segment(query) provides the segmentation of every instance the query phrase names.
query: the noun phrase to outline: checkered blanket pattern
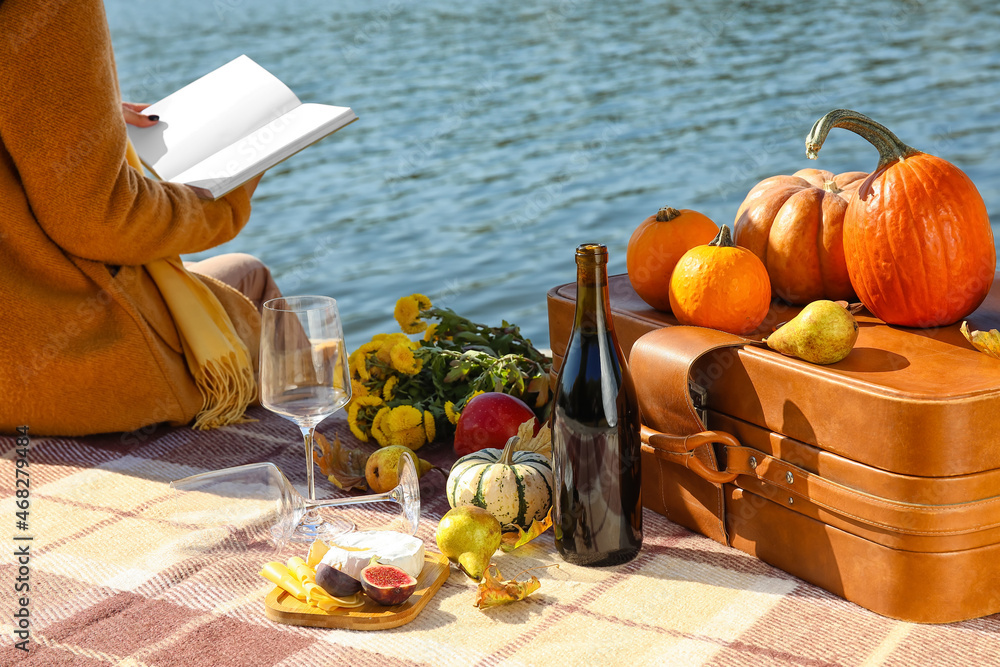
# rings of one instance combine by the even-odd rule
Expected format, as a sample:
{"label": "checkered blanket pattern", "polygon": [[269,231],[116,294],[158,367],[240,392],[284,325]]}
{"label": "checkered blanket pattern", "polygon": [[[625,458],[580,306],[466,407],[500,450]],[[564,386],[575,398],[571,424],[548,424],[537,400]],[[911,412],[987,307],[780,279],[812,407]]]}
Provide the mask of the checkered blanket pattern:
{"label": "checkered blanket pattern", "polygon": [[[296,426],[258,408],[251,413],[258,421],[204,433],[182,428],[85,438],[36,438],[30,451],[30,652],[14,648],[14,585],[18,567],[11,547],[0,561],[0,665],[258,666],[367,665],[688,665],[1000,665],[1000,615],[946,626],[915,625],[880,617],[743,554],[692,533],[649,511],[644,515],[645,543],[638,558],[620,567],[589,569],[563,564],[555,552],[551,532],[512,554],[498,553],[494,561],[506,578],[533,567],[560,563],[559,567],[536,570],[542,588],[525,601],[485,611],[474,608],[475,584],[455,570],[421,614],[407,626],[376,632],[308,628],[274,623],[265,617],[262,603],[271,586],[256,574],[268,555],[261,544],[242,552],[191,550],[192,527],[165,520],[156,510],[172,498],[168,481],[201,471],[259,461],[274,461],[301,490],[305,469]],[[422,478],[423,513],[418,535],[435,551],[434,530],[446,507],[443,475],[433,472]],[[0,516],[9,519],[6,544],[14,545],[14,438],[0,438]],[[422,449],[421,455],[446,468],[454,460],[447,442]],[[345,443],[359,447],[341,419],[331,418],[319,428],[329,437],[338,434]],[[320,495],[339,493],[323,480]],[[350,515],[363,526],[366,509]]]}

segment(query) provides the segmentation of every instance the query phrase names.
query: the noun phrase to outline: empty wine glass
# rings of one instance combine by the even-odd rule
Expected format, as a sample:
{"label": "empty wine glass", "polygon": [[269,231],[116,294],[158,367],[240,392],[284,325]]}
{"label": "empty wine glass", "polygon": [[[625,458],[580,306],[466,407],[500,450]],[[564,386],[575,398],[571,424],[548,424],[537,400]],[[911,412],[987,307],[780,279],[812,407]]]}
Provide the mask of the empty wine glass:
{"label": "empty wine glass", "polygon": [[[260,353],[260,376],[261,402],[264,407],[297,424],[303,436],[306,462],[308,500],[316,501],[313,465],[313,442],[316,426],[345,405],[351,398],[350,375],[341,321],[335,299],[323,296],[293,296],[269,300],[263,305]],[[317,512],[309,510],[303,516],[292,538],[298,541],[311,541],[318,537],[328,538],[353,529],[353,524],[339,517],[325,522]]]}
{"label": "empty wine glass", "polygon": [[172,490],[184,493],[171,508],[168,519],[175,524],[196,526],[204,535],[217,534],[225,536],[218,539],[230,551],[240,551],[236,543],[260,543],[262,539],[270,540],[279,551],[291,540],[298,540],[298,529],[305,513],[323,508],[372,503],[386,503],[399,510],[397,514],[378,528],[414,534],[418,527],[421,503],[417,472],[410,457],[400,458],[399,482],[395,488],[385,493],[315,501],[302,498],[277,466],[269,462],[251,464],[202,473],[171,482]]}

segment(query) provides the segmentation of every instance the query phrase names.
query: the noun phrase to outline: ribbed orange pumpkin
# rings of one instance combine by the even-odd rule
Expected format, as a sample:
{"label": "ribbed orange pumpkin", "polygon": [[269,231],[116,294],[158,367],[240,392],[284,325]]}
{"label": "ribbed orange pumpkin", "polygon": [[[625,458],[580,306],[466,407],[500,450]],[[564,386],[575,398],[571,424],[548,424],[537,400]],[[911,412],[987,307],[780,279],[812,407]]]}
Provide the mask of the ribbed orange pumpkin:
{"label": "ribbed orange pumpkin", "polygon": [[849,276],[859,298],[872,313],[887,323],[915,327],[945,326],[963,318],[979,306],[993,283],[996,255],[989,219],[982,197],[966,174],[946,160],[921,152],[902,143],[890,130],[858,112],[838,108],[817,121],[806,140],[807,157],[815,158],[831,129],[838,126],[855,132],[873,144],[880,154],[876,170],[864,181],[849,204],[844,221],[844,248]]}
{"label": "ribbed orange pumpkin", "polygon": [[694,210],[664,207],[641,223],[632,234],[627,247],[626,266],[629,279],[636,293],[653,308],[665,311],[670,311],[669,292],[669,280],[676,263],[685,252],[698,245],[706,244],[718,234],[718,226],[706,216]]}
{"label": "ribbed orange pumpkin", "polygon": [[768,314],[771,298],[770,280],[763,264],[750,250],[734,246],[728,226],[723,225],[717,236],[710,244],[695,247],[685,253],[677,263],[669,283],[669,298],[673,314],[680,323],[714,328],[736,334],[746,334],[757,328]]}
{"label": "ribbed orange pumpkin", "polygon": [[734,243],[753,251],[764,264],[770,277],[772,290],[775,295],[792,304],[806,304],[820,299],[853,301],[855,297],[844,258],[842,224],[849,200],[867,174],[863,172],[848,172],[837,175],[818,169],[803,169],[791,175],[774,176],[759,183],[751,190],[738,210],[734,226]]}

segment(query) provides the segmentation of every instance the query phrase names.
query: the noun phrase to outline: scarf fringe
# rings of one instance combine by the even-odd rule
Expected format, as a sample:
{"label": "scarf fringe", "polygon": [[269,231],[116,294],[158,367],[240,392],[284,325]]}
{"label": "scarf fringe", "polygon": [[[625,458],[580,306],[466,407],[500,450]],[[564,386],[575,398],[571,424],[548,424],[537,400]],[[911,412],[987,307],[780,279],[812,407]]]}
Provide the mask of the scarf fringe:
{"label": "scarf fringe", "polygon": [[240,361],[235,353],[231,353],[222,358],[208,360],[201,365],[195,375],[196,384],[203,397],[203,407],[195,419],[193,428],[199,430],[207,430],[229,425],[256,421],[245,417],[245,412],[250,403],[256,398],[257,386],[248,360]]}

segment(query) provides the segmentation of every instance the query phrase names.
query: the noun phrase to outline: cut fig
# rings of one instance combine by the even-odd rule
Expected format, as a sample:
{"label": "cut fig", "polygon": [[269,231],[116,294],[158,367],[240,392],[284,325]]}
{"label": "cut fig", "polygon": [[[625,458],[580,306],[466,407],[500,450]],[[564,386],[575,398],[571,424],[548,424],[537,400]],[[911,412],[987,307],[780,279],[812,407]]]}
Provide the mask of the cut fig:
{"label": "cut fig", "polygon": [[315,569],[316,576],[315,579],[317,584],[331,596],[341,598],[347,597],[359,592],[362,588],[362,583],[347,574],[325,563],[319,563]]}
{"label": "cut fig", "polygon": [[416,588],[417,580],[401,569],[395,566],[380,564],[374,561],[361,571],[361,584],[366,595],[380,605],[391,606],[403,603],[412,595]]}

